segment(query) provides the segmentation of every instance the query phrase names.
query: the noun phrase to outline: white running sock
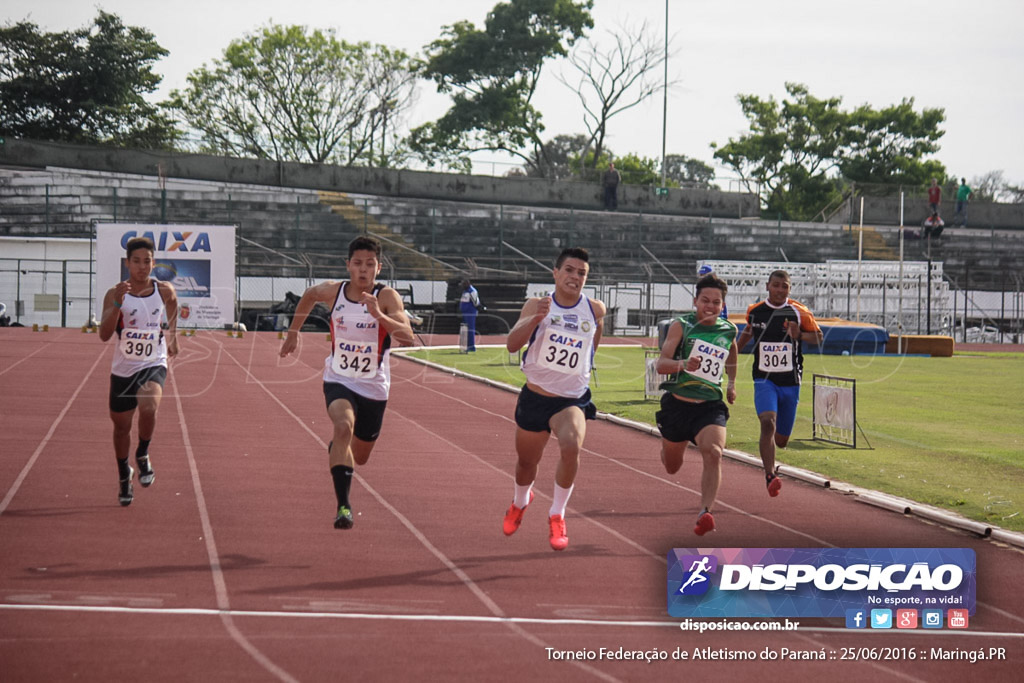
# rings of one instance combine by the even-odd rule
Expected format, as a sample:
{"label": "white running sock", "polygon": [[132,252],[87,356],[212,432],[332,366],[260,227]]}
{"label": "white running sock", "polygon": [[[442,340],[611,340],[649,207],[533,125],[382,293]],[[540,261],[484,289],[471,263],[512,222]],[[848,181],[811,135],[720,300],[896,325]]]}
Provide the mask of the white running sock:
{"label": "white running sock", "polygon": [[554,489],[553,501],[549,511],[549,516],[556,516],[564,517],[565,512],[569,498],[573,490],[574,486],[567,488],[563,488],[556,483]]}
{"label": "white running sock", "polygon": [[518,508],[522,509],[528,505],[530,498],[530,493],[533,485],[532,481],[529,485],[521,486],[515,483],[515,488],[513,504]]}

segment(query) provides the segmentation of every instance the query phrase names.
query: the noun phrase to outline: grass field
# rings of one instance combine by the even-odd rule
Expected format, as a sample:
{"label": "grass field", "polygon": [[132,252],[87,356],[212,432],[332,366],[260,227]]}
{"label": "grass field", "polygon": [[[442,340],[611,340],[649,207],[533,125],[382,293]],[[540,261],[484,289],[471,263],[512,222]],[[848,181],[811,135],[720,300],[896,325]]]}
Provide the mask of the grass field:
{"label": "grass field", "polygon": [[[805,383],[791,446],[778,452],[777,461],[817,472],[827,477],[952,510],[966,517],[1023,533],[1024,529],[1024,353],[972,353],[943,358],[808,355],[805,359]],[[598,382],[591,383],[598,410],[653,424],[659,401],[643,397],[644,354],[640,347],[604,346],[599,349],[596,360]],[[813,372],[857,379],[857,420],[867,438],[858,433],[857,450],[811,441],[811,376]],[[473,355],[450,350],[416,351],[413,355],[478,375],[520,386],[523,382],[522,372],[510,360],[504,348],[482,348]],[[759,427],[753,406],[753,390],[750,375],[751,355],[740,355],[737,403],[731,407],[728,447],[757,455]]]}

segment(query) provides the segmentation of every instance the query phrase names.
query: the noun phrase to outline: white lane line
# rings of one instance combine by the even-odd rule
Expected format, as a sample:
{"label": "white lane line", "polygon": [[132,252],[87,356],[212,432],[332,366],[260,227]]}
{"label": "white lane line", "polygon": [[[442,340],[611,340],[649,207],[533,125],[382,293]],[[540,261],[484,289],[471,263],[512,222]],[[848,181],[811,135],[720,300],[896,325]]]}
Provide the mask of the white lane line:
{"label": "white lane line", "polygon": [[[501,620],[515,633],[529,642],[541,648],[549,647],[544,641],[520,627],[517,622],[508,620],[503,610],[469,576],[439,549],[406,517],[393,506],[357,473],[356,478],[365,489],[384,507],[395,516],[418,541],[462,582],[470,591],[496,618]],[[259,386],[320,445],[321,449],[327,449],[327,444],[297,415],[228,351],[227,356]],[[610,676],[588,665],[573,660],[571,664],[611,683],[618,683],[619,679]]]}
{"label": "white lane line", "polygon": [[209,516],[189,435],[181,400],[173,373],[170,373],[170,380],[174,390],[174,397],[194,491],[200,516],[218,607],[217,613],[232,639],[257,662],[266,670],[278,679],[287,683],[298,683],[296,679],[274,663],[248,640],[235,625],[233,621],[225,578],[217,549]]}
{"label": "white lane line", "polygon": [[29,359],[50,345],[52,343],[48,342],[40,346],[36,350],[20,359],[1,371],[0,372],[0,376],[1,376],[15,367],[21,363]]}
{"label": "white lane line", "polygon": [[[0,604],[0,610],[19,611],[42,611],[131,614],[145,614],[167,616],[220,616],[225,613],[238,618],[327,619],[416,622],[425,623],[474,623],[504,625],[509,623],[554,626],[641,628],[680,628],[680,621],[644,621],[526,617],[467,615],[434,615],[410,614],[333,612],[251,610],[226,610],[203,608],[159,608],[83,605],[25,604]],[[1024,632],[957,630],[929,630],[925,629],[907,630],[856,630],[839,627],[823,627],[805,626],[802,621],[797,630],[777,629],[738,629],[749,633],[772,634],[827,633],[842,634],[846,636],[870,636],[902,637],[916,635],[926,637],[983,637],[1017,639],[1024,640]]]}
{"label": "white lane line", "polygon": [[47,433],[37,447],[0,503],[0,516],[6,510],[43,450],[46,446],[79,394],[90,378],[100,360],[104,355],[107,348],[103,347],[89,370],[51,425]]}

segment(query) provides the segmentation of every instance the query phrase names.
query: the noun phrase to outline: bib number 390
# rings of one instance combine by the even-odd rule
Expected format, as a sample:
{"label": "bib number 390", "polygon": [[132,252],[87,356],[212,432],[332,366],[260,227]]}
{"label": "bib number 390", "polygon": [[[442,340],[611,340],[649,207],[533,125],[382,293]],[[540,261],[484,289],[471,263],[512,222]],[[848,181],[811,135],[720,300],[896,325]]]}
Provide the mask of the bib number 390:
{"label": "bib number 390", "polygon": [[159,333],[155,331],[122,330],[120,345],[121,353],[127,358],[134,361],[147,361],[156,358],[159,353]]}

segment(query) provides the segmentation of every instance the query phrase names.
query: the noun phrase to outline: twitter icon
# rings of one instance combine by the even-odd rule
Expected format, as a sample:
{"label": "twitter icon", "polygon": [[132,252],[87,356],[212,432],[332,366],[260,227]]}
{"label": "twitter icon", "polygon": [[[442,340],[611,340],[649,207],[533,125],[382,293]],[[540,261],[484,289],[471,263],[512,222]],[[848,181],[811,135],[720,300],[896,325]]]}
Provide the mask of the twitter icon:
{"label": "twitter icon", "polygon": [[871,609],[871,628],[878,629],[891,629],[893,624],[892,621],[892,611],[889,609]]}

